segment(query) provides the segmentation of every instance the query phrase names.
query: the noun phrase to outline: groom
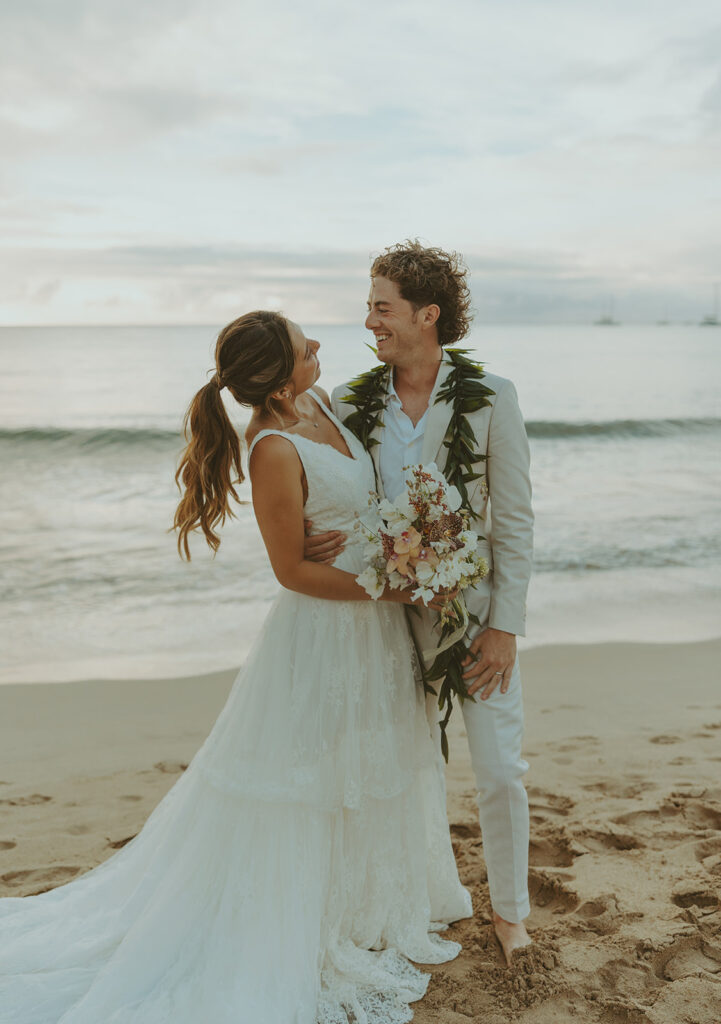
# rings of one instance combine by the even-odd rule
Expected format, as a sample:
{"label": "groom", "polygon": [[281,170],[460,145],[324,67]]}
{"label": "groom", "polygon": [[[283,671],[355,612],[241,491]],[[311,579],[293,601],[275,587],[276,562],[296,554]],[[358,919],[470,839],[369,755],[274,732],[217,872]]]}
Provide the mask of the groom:
{"label": "groom", "polygon": [[[477,786],[479,813],[495,930],[509,964],[513,950],[531,943],[524,922],[530,910],[528,891],[529,806],[522,778],[529,766],[521,755],[523,720],[521,682],[515,636],[525,634],[525,600],[531,570],[533,520],[527,437],[514,386],[505,378],[485,373],[482,383],[490,390],[485,404],[466,415],[476,439],[472,470],[479,477],[468,484],[468,501],[480,518],[470,525],[484,538],[479,547],[491,570],[486,578],[464,593],[467,606],[482,624],[468,629],[464,679],[474,701],[465,701],[462,708]],[[374,333],[379,361],[392,369],[378,403],[382,414],[368,422],[370,448],[380,492],[393,501],[405,488],[403,466],[434,461],[443,472],[448,451],[442,442],[452,440],[452,396],[446,383],[453,366],[443,347],[457,343],[468,333],[471,317],[465,269],[457,256],[410,240],[385,250],[372,264],[366,327]],[[343,548],[343,535],[324,534],[306,538],[306,557],[331,562]],[[419,650],[427,651],[437,645],[436,614],[428,611],[412,617]],[[354,412],[347,385],[334,390],[331,408],[344,421]],[[437,701],[430,694],[427,707],[434,730],[439,733]]]}

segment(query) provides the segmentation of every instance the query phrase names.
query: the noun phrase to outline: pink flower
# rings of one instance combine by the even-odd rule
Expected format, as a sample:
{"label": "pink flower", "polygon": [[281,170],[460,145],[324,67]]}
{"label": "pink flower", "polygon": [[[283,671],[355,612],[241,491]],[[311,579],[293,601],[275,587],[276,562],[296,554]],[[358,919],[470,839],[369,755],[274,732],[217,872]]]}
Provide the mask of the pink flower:
{"label": "pink flower", "polygon": [[415,528],[411,527],[403,532],[396,540],[394,546],[395,553],[399,555],[407,554],[413,557],[417,557],[422,543],[422,539],[421,535]]}
{"label": "pink flower", "polygon": [[423,562],[435,567],[439,564],[439,557],[433,548],[429,547],[423,547],[416,558],[416,563]]}
{"label": "pink flower", "polygon": [[415,574],[412,568],[409,564],[409,552],[398,554],[392,554],[386,565],[386,572],[389,574],[395,571],[408,578],[414,580]]}

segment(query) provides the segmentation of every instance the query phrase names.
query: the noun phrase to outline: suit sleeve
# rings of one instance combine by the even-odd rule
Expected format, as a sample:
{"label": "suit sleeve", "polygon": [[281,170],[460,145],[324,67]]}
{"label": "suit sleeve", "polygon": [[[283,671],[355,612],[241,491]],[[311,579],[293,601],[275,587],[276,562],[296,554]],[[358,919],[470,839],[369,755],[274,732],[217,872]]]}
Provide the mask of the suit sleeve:
{"label": "suit sleeve", "polygon": [[530,453],[526,431],[515,388],[511,381],[507,381],[497,395],[490,420],[488,440],[487,479],[489,491],[493,564],[493,581],[488,626],[525,637],[526,613],[526,598],[532,567],[534,517],[531,504]]}
{"label": "suit sleeve", "polygon": [[330,397],[331,409],[334,415],[343,422],[351,409],[348,404],[341,401],[342,396],[348,393],[348,389],[346,385],[340,385],[333,389]]}

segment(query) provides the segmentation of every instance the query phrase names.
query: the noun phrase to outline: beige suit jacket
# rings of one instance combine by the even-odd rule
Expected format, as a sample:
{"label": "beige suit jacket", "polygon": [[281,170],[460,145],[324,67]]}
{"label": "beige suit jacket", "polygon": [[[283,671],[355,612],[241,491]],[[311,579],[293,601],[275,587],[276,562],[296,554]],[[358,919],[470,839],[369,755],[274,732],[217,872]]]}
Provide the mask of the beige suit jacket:
{"label": "beige suit jacket", "polygon": [[[526,635],[526,597],[532,567],[534,518],[531,504],[530,459],[528,440],[514,385],[506,378],[486,373],[482,382],[496,393],[488,398],[491,404],[467,416],[477,441],[476,451],[488,459],[476,462],[472,470],[483,475],[469,486],[469,498],[474,511],[481,517],[471,524],[482,538],[478,550],[488,561],[490,572],[484,580],[465,591],[466,604],[484,626],[490,626],[518,635]],[[442,472],[445,468],[447,451],[443,444],[452,411],[450,404],[438,403],[430,408],[424,436],[422,459],[424,463],[434,461]],[[412,616],[414,632],[421,650],[433,649],[438,639],[435,624],[437,615],[425,610],[420,616]],[[334,414],[343,421],[354,408],[341,399],[350,392],[345,384],[333,390],[331,403]],[[383,493],[378,459],[385,429],[377,428],[372,435],[381,443],[371,448],[379,491]],[[440,368],[442,384],[452,367],[447,358]],[[479,628],[471,625],[467,633],[471,638]]]}

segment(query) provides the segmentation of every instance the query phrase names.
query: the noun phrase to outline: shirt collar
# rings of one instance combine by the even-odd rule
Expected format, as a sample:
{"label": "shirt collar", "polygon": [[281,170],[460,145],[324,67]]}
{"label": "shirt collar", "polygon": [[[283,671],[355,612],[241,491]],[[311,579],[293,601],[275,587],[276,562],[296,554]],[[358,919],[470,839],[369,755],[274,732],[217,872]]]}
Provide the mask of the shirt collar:
{"label": "shirt collar", "polygon": [[[434,404],[435,398],[441,384],[441,371],[446,361],[446,355],[444,350],[442,358],[439,362],[437,373],[433,387],[429,397],[428,409]],[[394,375],[393,370],[391,370],[387,392],[387,399],[393,402],[400,407],[402,403],[396,391],[394,384]]]}

